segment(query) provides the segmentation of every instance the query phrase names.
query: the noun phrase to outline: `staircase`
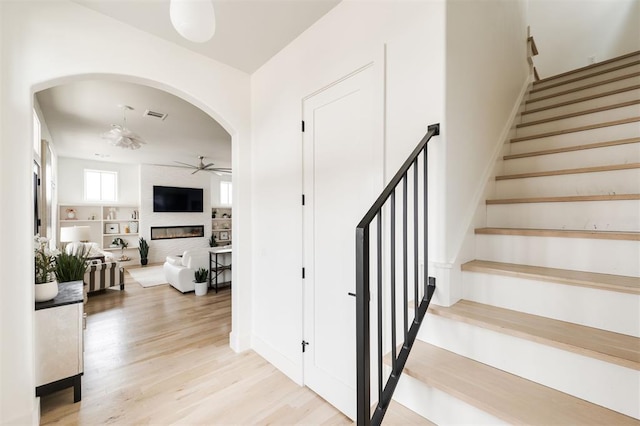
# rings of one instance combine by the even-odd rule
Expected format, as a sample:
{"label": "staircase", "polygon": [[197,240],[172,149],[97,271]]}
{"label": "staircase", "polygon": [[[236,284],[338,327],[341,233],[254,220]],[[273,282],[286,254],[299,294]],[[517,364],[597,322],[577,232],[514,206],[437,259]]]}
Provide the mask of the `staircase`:
{"label": "staircase", "polygon": [[640,218],[640,51],[533,83],[508,154],[504,157],[502,173],[495,179],[495,197],[486,201],[486,227],[476,230],[476,259],[463,265],[463,300],[450,307],[431,306],[415,343],[394,398],[436,424],[640,424]]}

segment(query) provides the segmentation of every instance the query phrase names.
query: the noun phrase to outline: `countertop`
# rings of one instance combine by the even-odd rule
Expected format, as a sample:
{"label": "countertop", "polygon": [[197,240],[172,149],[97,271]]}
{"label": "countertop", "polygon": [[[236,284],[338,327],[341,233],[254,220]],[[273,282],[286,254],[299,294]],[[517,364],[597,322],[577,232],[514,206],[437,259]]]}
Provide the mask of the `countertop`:
{"label": "countertop", "polygon": [[58,283],[59,291],[57,296],[52,300],[44,302],[35,302],[35,310],[51,308],[76,303],[83,303],[83,281],[72,281],[70,282]]}

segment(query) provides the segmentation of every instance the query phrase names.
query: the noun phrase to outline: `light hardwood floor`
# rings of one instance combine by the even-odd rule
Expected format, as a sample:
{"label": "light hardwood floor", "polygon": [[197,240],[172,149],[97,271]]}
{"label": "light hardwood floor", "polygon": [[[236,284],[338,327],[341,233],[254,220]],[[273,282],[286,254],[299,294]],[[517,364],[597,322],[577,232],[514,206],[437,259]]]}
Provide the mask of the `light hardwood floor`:
{"label": "light hardwood floor", "polygon": [[[253,351],[236,354],[229,348],[228,335],[231,329],[231,290],[225,289],[216,294],[212,290],[205,296],[197,297],[192,293],[184,295],[167,285],[143,288],[127,274],[125,292],[110,290],[90,296],[85,308],[88,314],[85,338],[85,371],[82,381],[82,402],[73,404],[72,388],[41,398],[41,424],[87,425],[124,424],[146,425],[183,424],[221,425],[286,424],[330,425],[353,424],[350,420],[308,388],[298,386]],[[390,408],[386,424],[429,424],[424,420],[400,406],[395,409]]]}

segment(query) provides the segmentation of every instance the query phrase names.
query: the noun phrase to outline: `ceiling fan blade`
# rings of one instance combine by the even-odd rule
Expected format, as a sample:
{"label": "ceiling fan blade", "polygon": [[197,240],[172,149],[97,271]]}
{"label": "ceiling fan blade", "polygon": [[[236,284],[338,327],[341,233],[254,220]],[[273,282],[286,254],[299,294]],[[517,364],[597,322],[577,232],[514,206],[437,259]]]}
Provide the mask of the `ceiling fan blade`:
{"label": "ceiling fan blade", "polygon": [[202,170],[203,169],[197,168],[191,173],[193,175],[194,174]]}
{"label": "ceiling fan blade", "polygon": [[199,168],[203,169],[206,169],[214,165],[214,163],[208,163],[210,164],[203,165]]}
{"label": "ceiling fan blade", "polygon": [[197,167],[190,164],[178,161],[174,161],[174,162],[190,168],[197,168]]}

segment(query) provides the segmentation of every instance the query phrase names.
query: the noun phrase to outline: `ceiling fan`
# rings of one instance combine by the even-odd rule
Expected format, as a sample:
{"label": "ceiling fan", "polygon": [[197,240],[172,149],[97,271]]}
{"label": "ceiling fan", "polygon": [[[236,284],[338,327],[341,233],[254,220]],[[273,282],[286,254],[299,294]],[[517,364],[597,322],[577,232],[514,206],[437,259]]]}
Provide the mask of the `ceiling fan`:
{"label": "ceiling fan", "polygon": [[211,167],[215,165],[212,163],[204,164],[204,156],[199,156],[199,164],[195,165],[190,164],[178,161],[174,162],[183,165],[178,167],[183,167],[192,169],[196,169],[190,174],[194,174],[202,170],[207,171],[212,171],[220,175],[224,174],[229,175],[231,174],[231,168],[221,168]]}

